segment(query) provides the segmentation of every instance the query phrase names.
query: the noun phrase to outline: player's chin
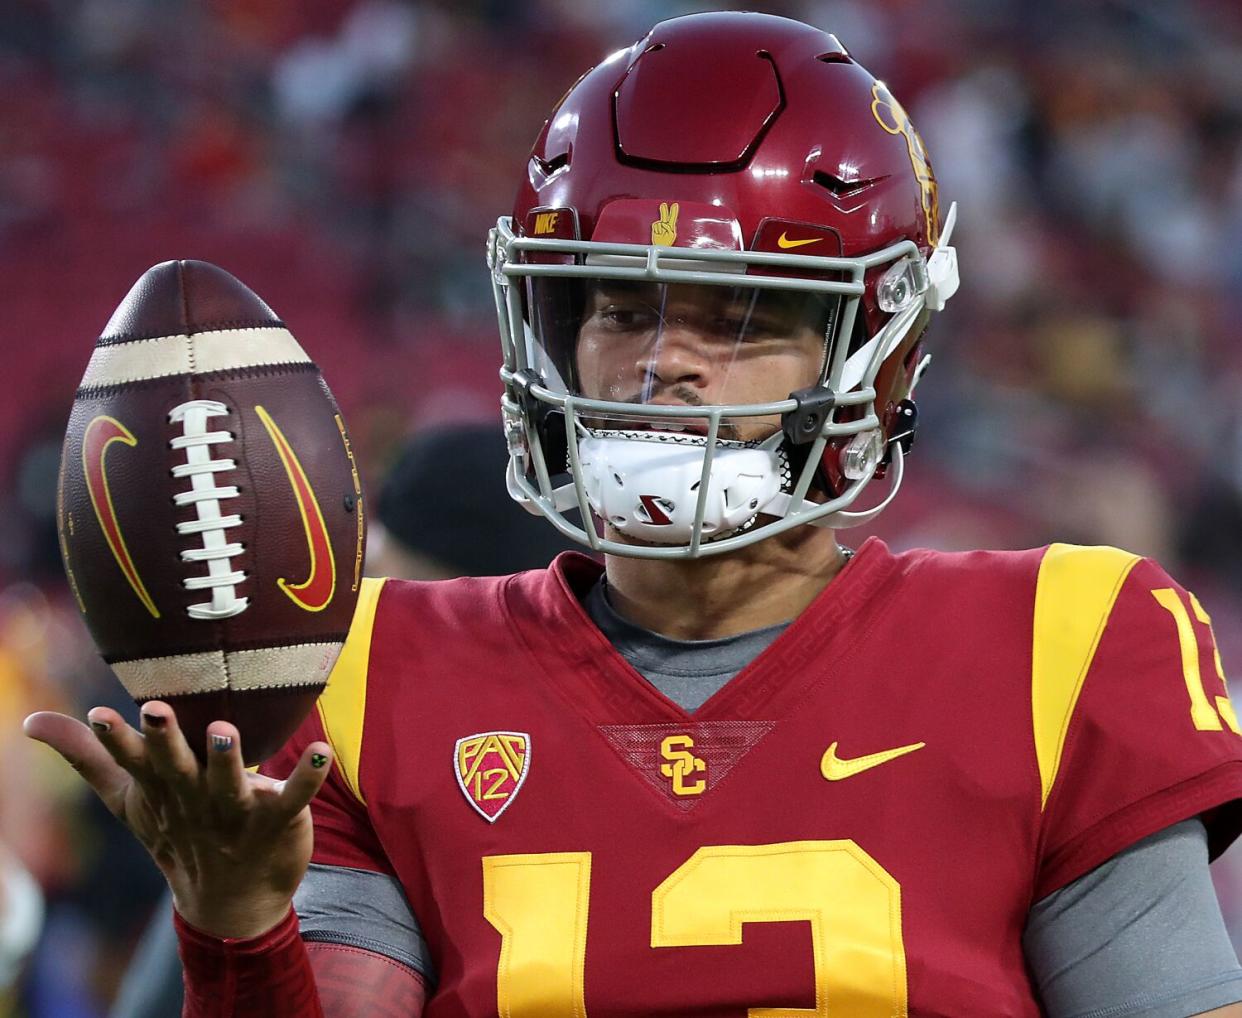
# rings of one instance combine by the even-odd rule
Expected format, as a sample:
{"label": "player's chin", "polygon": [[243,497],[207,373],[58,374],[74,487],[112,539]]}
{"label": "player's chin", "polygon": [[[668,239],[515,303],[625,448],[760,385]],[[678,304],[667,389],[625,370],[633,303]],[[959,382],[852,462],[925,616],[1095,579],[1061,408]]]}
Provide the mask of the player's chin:
{"label": "player's chin", "polygon": [[[628,546],[676,551],[690,545],[690,537],[677,541],[655,541],[625,533],[606,523],[603,528],[604,539]],[[767,522],[775,522],[778,518],[760,514],[751,524],[712,535],[704,535],[700,547],[709,547],[741,534],[754,532]],[[736,553],[742,548],[733,548],[714,553],[713,557],[721,557]]]}

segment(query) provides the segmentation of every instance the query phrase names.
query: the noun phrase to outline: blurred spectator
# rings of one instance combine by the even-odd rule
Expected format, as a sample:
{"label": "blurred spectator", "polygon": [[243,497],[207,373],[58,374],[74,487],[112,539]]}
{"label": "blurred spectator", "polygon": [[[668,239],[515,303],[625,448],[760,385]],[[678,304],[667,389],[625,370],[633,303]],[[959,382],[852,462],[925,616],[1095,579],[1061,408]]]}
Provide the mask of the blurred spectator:
{"label": "blurred spectator", "polygon": [[0,1015],[6,1016],[12,1014],[12,994],[22,968],[37,942],[42,927],[44,907],[41,890],[31,875],[11,851],[0,843]]}
{"label": "blurred spectator", "polygon": [[494,424],[465,424],[421,430],[403,448],[381,489],[368,541],[367,572],[371,575],[426,579],[507,574],[545,566],[559,551],[581,547],[561,536],[541,517],[532,516],[510,499],[505,484],[508,454],[499,420]]}

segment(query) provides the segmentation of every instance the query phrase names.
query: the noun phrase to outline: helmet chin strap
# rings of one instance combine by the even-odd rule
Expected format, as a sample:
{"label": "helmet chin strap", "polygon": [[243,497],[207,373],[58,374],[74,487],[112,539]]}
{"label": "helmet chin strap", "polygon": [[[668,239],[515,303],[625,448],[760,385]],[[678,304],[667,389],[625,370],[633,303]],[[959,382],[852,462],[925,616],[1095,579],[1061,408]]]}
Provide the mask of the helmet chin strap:
{"label": "helmet chin strap", "polygon": [[[869,509],[858,511],[839,510],[807,521],[808,525],[825,528],[844,529],[868,523],[877,516],[891,503],[901,486],[904,476],[904,452],[899,440],[891,443],[892,457],[890,464],[891,476],[889,492],[882,501]],[[783,493],[776,497],[765,512],[785,518],[795,514],[792,497]],[[803,499],[795,512],[805,512],[820,508],[820,504]]]}

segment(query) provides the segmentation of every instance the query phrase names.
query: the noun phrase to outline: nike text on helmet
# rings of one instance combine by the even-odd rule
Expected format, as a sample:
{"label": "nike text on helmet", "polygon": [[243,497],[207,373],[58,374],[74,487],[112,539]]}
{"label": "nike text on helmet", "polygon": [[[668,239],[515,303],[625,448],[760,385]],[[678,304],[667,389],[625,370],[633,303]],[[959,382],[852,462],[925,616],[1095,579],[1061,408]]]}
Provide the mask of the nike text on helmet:
{"label": "nike text on helmet", "polygon": [[[488,252],[504,354],[502,403],[511,458],[508,481],[512,496],[591,549],[639,557],[694,557],[731,550],[803,523],[844,528],[873,518],[895,495],[916,424],[912,392],[927,359],[919,342],[930,312],[941,310],[958,285],[956,255],[949,243],[956,210],[940,222],[936,181],[924,146],[901,104],[829,34],[798,22],[762,14],[714,13],[672,19],[586,73],[557,106],[535,142],[513,210],[489,235]],[[892,468],[890,492],[865,512],[850,509],[871,480]],[[565,517],[576,507],[585,526]]]}

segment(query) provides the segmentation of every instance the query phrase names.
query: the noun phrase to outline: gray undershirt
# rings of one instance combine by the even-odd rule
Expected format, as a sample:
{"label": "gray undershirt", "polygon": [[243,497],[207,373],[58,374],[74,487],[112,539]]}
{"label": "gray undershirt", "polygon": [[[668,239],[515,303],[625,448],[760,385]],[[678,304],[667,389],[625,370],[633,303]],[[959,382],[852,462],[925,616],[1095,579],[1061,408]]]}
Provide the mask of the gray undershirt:
{"label": "gray undershirt", "polygon": [[720,639],[689,641],[671,639],[638,626],[618,614],[609,601],[606,580],[602,578],[591,589],[584,601],[585,610],[622,657],[664,695],[686,711],[694,711],[775,641],[791,623],[786,622]]}
{"label": "gray undershirt", "polygon": [[[1209,874],[1206,830],[1196,817],[1145,838],[1032,907],[1022,943],[1045,1014],[1057,1018],[1182,1018],[1242,1000],[1242,974],[1223,921]],[[305,937],[375,949],[432,977],[433,968],[418,925],[395,879],[357,870],[315,866],[295,899]],[[694,711],[777,638],[787,623],[719,640],[676,641],[645,630],[620,617],[608,602],[605,583],[601,580],[584,601],[587,612],[624,658],[662,693],[688,711]]]}

